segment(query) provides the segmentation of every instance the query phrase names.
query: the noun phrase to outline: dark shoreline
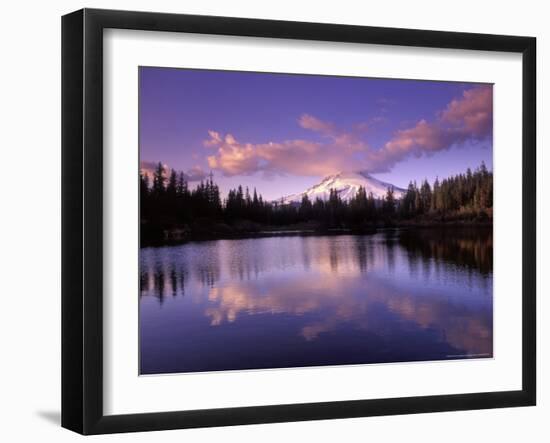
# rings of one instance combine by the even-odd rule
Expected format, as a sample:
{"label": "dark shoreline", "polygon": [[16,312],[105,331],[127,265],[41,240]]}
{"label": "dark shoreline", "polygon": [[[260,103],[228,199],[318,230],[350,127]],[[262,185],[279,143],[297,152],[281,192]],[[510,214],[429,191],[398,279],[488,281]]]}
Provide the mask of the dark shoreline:
{"label": "dark shoreline", "polygon": [[391,223],[382,223],[364,226],[360,228],[344,228],[296,227],[289,226],[278,228],[267,228],[263,230],[220,232],[186,232],[182,233],[180,229],[164,229],[164,238],[140,238],[140,247],[157,247],[178,245],[193,242],[246,239],[295,236],[327,236],[350,235],[370,235],[389,230],[412,229],[483,229],[492,229],[494,222],[490,221],[457,221],[437,222],[417,221],[411,222],[403,221]]}

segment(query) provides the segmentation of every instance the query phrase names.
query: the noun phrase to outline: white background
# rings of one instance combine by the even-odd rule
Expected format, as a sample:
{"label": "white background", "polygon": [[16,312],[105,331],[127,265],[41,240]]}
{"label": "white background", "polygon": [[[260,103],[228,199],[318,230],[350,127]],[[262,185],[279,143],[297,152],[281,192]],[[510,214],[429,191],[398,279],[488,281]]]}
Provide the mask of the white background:
{"label": "white background", "polygon": [[[2,360],[0,383],[0,436],[7,441],[71,441],[84,438],[58,427],[60,384],[60,15],[83,6],[266,18],[494,33],[534,35],[538,37],[538,87],[539,203],[539,224],[548,223],[548,198],[544,206],[542,196],[548,195],[549,178],[543,177],[543,168],[550,171],[547,157],[543,152],[544,122],[550,121],[550,114],[542,109],[550,103],[549,91],[542,88],[542,79],[549,76],[550,32],[542,2],[535,1],[486,3],[465,1],[455,4],[433,1],[400,1],[373,3],[340,0],[326,3],[298,1],[259,2],[203,0],[187,4],[163,1],[90,1],[85,3],[73,1],[11,3],[4,5],[1,32],[0,106],[2,134],[3,185],[0,189],[1,216],[0,243],[2,286],[0,333]],[[550,367],[548,345],[550,326],[543,321],[549,305],[543,295],[548,292],[550,282],[547,270],[539,279],[539,407],[356,419],[122,435],[97,437],[93,440],[160,441],[265,441],[333,441],[337,439],[383,441],[461,442],[467,439],[474,441],[549,441],[550,385],[545,379]],[[539,244],[547,249],[539,253],[539,275],[548,264],[550,246],[548,235],[541,233]]]}

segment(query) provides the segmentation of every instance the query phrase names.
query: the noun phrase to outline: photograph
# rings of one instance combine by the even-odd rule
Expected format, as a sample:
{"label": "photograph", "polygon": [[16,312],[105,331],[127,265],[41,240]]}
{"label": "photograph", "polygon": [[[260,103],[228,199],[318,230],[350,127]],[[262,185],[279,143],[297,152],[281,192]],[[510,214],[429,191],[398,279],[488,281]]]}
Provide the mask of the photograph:
{"label": "photograph", "polygon": [[140,183],[139,320],[140,375],[155,374],[493,358],[493,85],[481,83],[210,70],[139,66],[139,179]]}

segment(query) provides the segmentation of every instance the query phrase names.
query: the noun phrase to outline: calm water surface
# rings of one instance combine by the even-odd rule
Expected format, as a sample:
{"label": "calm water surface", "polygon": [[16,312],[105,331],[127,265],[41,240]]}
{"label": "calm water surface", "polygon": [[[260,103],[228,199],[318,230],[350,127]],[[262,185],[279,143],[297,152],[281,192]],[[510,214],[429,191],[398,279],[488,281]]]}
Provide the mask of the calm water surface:
{"label": "calm water surface", "polygon": [[371,363],[492,357],[492,235],[490,230],[473,229],[433,230],[388,230],[374,235],[298,236],[195,242],[177,246],[142,248],[140,252],[140,354],[142,374]]}

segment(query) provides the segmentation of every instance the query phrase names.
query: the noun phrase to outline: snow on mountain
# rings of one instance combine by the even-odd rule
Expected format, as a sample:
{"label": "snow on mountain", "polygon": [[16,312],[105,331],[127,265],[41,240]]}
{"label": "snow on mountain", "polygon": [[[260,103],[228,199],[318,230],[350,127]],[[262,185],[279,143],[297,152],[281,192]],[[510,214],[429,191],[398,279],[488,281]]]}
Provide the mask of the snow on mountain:
{"label": "snow on mountain", "polygon": [[342,200],[348,201],[354,197],[361,186],[366,190],[367,197],[371,191],[375,199],[382,199],[386,194],[389,187],[393,187],[394,191],[394,197],[398,199],[402,198],[406,191],[391,184],[383,182],[371,176],[365,172],[360,171],[356,172],[342,172],[325,177],[320,183],[310,188],[303,192],[287,196],[276,201],[285,204],[300,203],[304,195],[307,195],[309,199],[313,202],[318,198],[324,200],[328,200],[331,189],[335,189]]}

